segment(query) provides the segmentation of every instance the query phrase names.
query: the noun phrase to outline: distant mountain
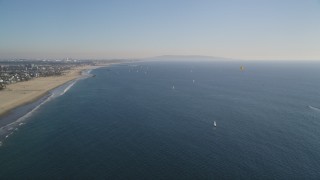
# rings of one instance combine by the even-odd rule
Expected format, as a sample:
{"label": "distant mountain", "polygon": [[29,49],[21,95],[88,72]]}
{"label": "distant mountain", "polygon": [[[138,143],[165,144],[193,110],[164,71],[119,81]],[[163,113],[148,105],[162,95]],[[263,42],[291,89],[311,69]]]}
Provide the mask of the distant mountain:
{"label": "distant mountain", "polygon": [[194,61],[195,60],[206,60],[211,61],[232,60],[234,59],[221,57],[209,56],[193,55],[162,55],[164,56],[159,56],[147,58],[144,59],[147,60],[178,60],[176,61],[183,60],[190,60]]}

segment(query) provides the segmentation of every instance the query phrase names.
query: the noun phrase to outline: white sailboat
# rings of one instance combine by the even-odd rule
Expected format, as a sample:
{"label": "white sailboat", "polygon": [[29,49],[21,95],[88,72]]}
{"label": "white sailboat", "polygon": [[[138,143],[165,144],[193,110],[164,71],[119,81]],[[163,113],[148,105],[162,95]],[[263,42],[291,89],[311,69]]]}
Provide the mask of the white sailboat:
{"label": "white sailboat", "polygon": [[217,125],[215,120],[213,124],[215,128]]}

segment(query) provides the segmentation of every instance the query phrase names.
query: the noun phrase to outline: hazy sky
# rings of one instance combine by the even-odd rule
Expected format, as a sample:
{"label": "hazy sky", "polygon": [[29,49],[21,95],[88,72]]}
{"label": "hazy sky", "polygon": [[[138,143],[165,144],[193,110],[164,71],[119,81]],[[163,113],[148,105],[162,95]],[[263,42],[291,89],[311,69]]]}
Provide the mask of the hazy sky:
{"label": "hazy sky", "polygon": [[61,58],[65,57],[82,58],[119,58],[126,57],[130,58],[154,56],[167,54],[184,55],[199,55],[218,56],[247,59],[320,59],[320,0],[314,0],[86,0],[0,0],[0,58],[15,57],[24,58]]}

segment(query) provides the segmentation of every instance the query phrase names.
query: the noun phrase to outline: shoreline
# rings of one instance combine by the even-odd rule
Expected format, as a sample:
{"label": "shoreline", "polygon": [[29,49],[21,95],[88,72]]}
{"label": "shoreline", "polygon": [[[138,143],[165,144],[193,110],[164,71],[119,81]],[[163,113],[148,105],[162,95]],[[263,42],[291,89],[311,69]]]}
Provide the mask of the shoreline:
{"label": "shoreline", "polygon": [[[63,85],[79,79],[85,75],[81,72],[107,66],[110,64],[108,64],[101,66],[85,66],[77,67],[68,71],[67,73],[61,76],[42,77],[34,79],[27,81],[21,82],[7,86],[8,87],[0,92],[0,121],[5,117],[9,115],[14,110],[32,103],[46,96],[53,90]],[[1,128],[11,123],[7,123],[6,125],[1,124],[0,128]]]}
{"label": "shoreline", "polygon": [[[25,124],[29,116],[40,107],[52,99],[57,97],[63,95],[79,80],[85,79],[91,77],[95,76],[90,72],[95,69],[111,66],[117,64],[123,64],[123,62],[118,63],[112,62],[107,63],[94,65],[80,66],[70,70],[61,76],[36,78],[29,81],[26,81],[10,85],[4,91],[0,91],[0,147],[3,146],[4,141],[16,131],[23,125]],[[8,100],[7,102],[3,102],[3,100]],[[38,87],[34,90],[34,86]],[[4,106],[8,104],[12,106]],[[37,88],[41,87],[39,90]]]}
{"label": "shoreline", "polygon": [[[53,77],[46,77],[34,79],[32,80],[14,84],[16,87],[9,86],[6,92],[7,97],[5,97],[3,91],[0,92],[0,102],[0,106],[2,111],[0,115],[0,147],[2,146],[4,141],[16,131],[18,130],[20,126],[26,123],[25,120],[36,110],[51,99],[64,94],[66,92],[66,88],[69,88],[79,80],[87,78],[92,74],[88,73],[93,69],[95,69],[107,66],[111,64],[104,64],[106,65],[92,66],[83,66],[77,67],[66,72],[63,76]],[[40,90],[28,89],[34,85],[40,85],[44,86]],[[21,91],[18,87],[24,87],[23,91],[29,90],[28,93],[21,95]],[[10,99],[4,104],[1,100],[6,99]],[[12,106],[4,107],[6,104],[10,104]],[[27,82],[29,86],[24,86]],[[2,110],[6,108],[6,112]],[[18,96],[14,96],[17,94],[18,92]],[[15,104],[11,102],[16,102]]]}

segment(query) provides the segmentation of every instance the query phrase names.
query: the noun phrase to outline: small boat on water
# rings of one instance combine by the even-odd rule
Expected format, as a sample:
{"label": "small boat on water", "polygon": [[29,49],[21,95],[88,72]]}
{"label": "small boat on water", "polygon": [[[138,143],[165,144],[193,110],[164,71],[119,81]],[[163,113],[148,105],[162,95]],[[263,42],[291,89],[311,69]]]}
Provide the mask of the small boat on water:
{"label": "small boat on water", "polygon": [[240,71],[244,71],[244,66],[240,66]]}
{"label": "small boat on water", "polygon": [[216,121],[213,122],[213,123],[214,128],[215,127],[217,126]]}

